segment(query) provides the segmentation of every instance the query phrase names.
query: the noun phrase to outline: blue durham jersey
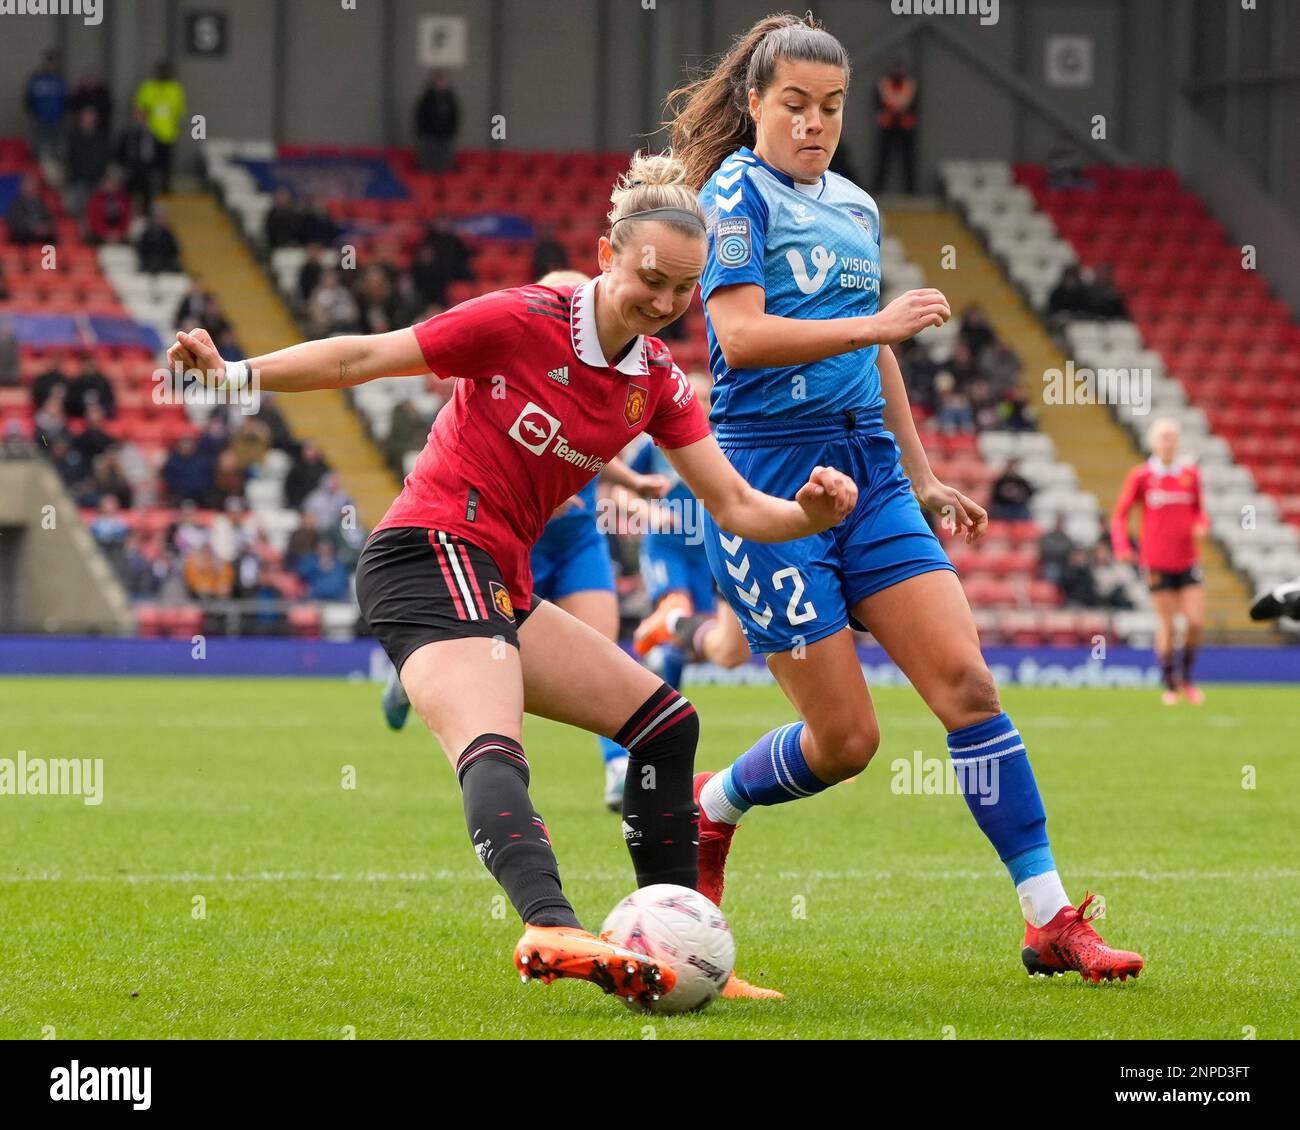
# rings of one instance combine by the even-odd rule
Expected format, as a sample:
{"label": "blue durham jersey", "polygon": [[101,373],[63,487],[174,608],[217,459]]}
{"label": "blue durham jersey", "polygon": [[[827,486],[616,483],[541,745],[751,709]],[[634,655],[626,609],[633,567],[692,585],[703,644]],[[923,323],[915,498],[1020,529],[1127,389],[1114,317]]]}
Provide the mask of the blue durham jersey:
{"label": "blue durham jersey", "polygon": [[576,496],[581,502],[581,507],[575,504],[563,513],[551,519],[544,528],[542,536],[536,544],[536,548],[548,553],[563,552],[566,547],[587,533],[587,527],[595,525],[597,500],[597,479],[592,479]]}
{"label": "blue durham jersey", "polygon": [[701,280],[710,348],[710,366],[715,379],[711,420],[715,425],[787,417],[822,418],[837,416],[848,410],[878,413],[883,406],[875,346],[795,366],[766,369],[732,369],[726,365],[707,311],[707,299],[718,287],[749,283],[764,288],[767,314],[804,319],[826,319],[875,314],[880,306],[880,216],[874,200],[849,180],[827,171],[817,185],[798,185],[792,178],[766,164],[744,146],[723,162],[701,191],[700,200],[709,224],[709,257]]}

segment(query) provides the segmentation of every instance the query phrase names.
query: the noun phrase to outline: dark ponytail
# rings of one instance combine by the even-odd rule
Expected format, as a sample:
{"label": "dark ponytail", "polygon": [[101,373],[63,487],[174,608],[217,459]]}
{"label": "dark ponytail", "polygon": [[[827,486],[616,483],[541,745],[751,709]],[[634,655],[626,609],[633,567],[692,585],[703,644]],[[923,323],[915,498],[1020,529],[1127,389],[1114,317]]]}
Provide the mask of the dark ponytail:
{"label": "dark ponytail", "polygon": [[670,131],[671,147],[686,166],[686,182],[698,191],[728,154],[740,147],[753,145],[756,131],[748,107],[748,90],[754,88],[761,97],[775,77],[777,64],[782,58],[841,66],[848,86],[850,67],[849,56],[839,41],[814,20],[810,12],[804,19],[785,12],[764,17],[736,40],[731,48],[705,75],[671,92],[665,101],[668,118],[663,124]]}

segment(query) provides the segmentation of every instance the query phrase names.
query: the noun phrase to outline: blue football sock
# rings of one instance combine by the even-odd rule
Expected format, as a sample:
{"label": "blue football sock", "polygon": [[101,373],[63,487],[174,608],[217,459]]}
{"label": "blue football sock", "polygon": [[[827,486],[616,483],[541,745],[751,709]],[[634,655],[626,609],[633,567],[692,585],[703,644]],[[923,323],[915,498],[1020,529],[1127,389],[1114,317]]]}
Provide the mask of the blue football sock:
{"label": "blue football sock", "polygon": [[686,654],[679,648],[672,645],[664,645],[661,676],[666,684],[679,691],[686,663]]}
{"label": "blue football sock", "polygon": [[795,722],[766,734],[748,751],[737,759],[722,775],[722,785],[728,802],[740,813],[756,805],[765,806],[778,804],[814,795],[828,788],[829,784],[816,777],[805,761],[800,745],[800,736],[804,729],[804,722]]}
{"label": "blue football sock", "polygon": [[948,733],[948,747],[959,787],[975,820],[1008,869],[1014,883],[1019,884],[1029,878],[1055,870],[1046,829],[1046,815],[1022,739],[1005,711],[994,717]]}
{"label": "blue football sock", "polygon": [[604,763],[608,763],[618,758],[625,758],[629,755],[624,748],[609,738],[602,736],[597,736]]}

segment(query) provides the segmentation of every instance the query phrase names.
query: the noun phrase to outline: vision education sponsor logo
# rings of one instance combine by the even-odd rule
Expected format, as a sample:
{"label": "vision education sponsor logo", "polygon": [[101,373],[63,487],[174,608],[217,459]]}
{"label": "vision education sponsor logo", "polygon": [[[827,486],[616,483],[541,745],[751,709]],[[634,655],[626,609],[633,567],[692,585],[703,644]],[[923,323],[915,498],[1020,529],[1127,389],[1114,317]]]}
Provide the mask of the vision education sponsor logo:
{"label": "vision education sponsor logo", "polygon": [[134,1110],[148,1110],[151,1105],[151,1067],[105,1067],[83,1066],[75,1059],[66,1067],[57,1067],[51,1070],[50,1097],[52,1101],[69,1101],[130,1102]]}
{"label": "vision education sponsor logo", "polygon": [[103,0],[0,0],[0,16],[24,15],[29,16],[80,16],[87,26],[98,26],[103,20]]}
{"label": "vision education sponsor logo", "polygon": [[96,806],[103,802],[103,759],[77,758],[28,758],[25,750],[19,750],[16,759],[0,758],[0,797],[50,795],[81,796],[85,805]]}

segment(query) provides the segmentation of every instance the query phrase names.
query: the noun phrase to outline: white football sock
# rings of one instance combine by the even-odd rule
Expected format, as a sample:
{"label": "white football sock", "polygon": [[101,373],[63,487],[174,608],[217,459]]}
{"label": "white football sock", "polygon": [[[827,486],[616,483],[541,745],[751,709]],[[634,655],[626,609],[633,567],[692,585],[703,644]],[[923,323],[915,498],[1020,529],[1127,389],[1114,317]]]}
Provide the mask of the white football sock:
{"label": "white football sock", "polygon": [[1023,917],[1036,927],[1043,927],[1064,907],[1072,905],[1064,889],[1057,871],[1053,870],[1025,880],[1016,886]]}
{"label": "white football sock", "polygon": [[744,810],[737,808],[729,799],[723,787],[724,772],[720,772],[713,775],[706,783],[700,793],[700,806],[705,816],[714,823],[738,824],[744,814]]}

